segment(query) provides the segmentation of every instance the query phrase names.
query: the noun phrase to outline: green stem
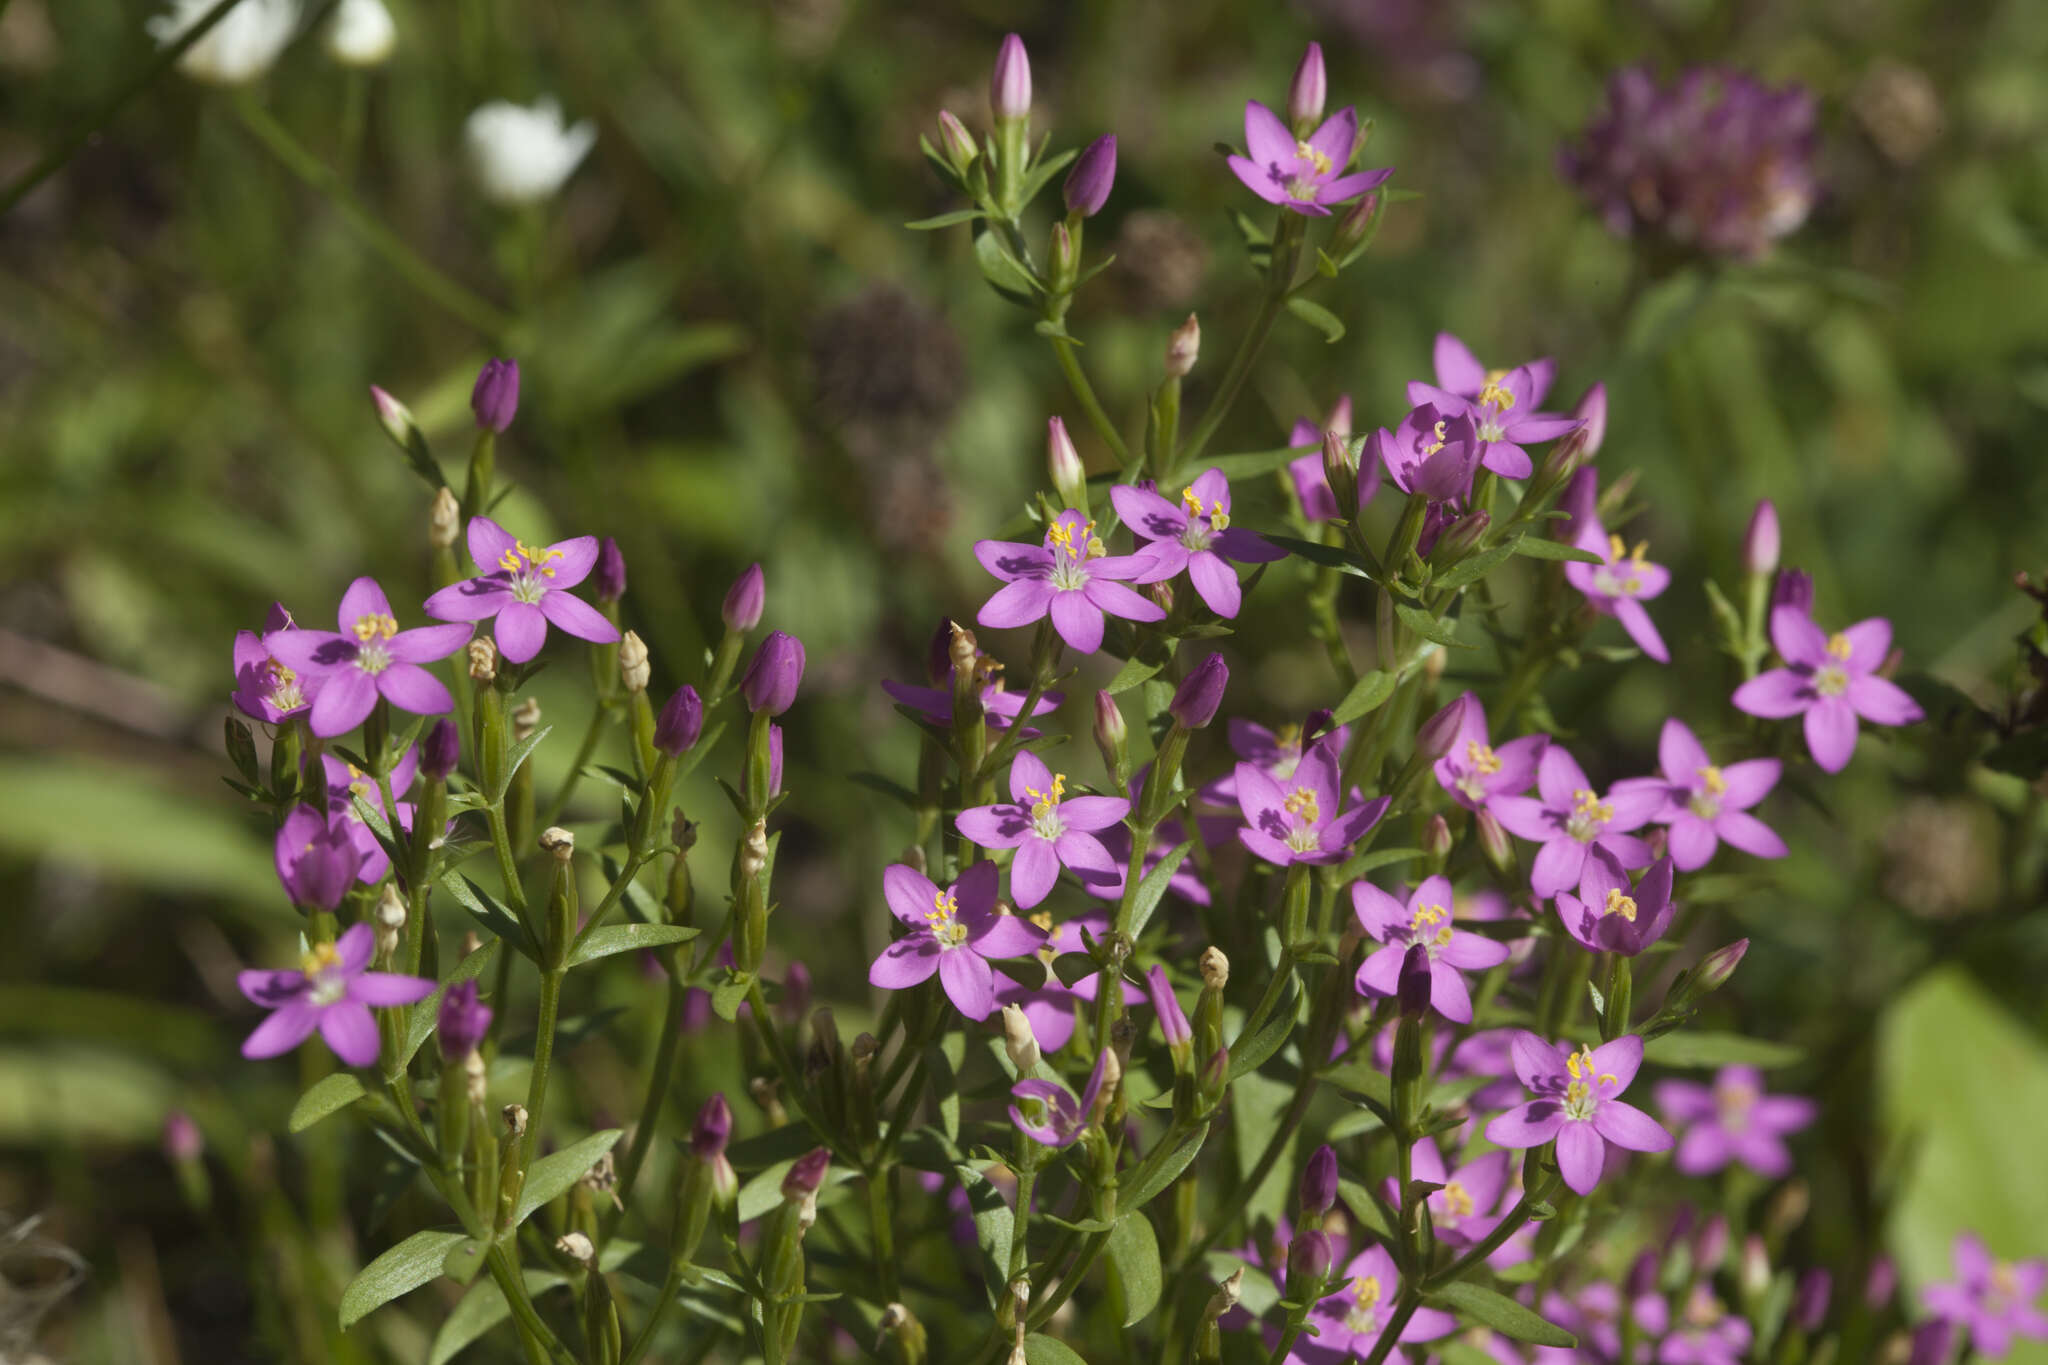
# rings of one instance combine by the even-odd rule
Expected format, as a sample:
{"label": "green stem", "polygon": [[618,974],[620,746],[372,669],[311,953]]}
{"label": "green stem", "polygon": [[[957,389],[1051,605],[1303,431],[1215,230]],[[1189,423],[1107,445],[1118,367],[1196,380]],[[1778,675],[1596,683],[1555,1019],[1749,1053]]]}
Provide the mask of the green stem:
{"label": "green stem", "polygon": [[1173,462],[1177,465],[1195,461],[1228,414],[1249,374],[1289,293],[1302,250],[1304,219],[1283,209],[1273,244],[1265,294],[1258,310],[1232,358],[1214,396]]}
{"label": "green stem", "polygon": [[873,1243],[873,1254],[884,1303],[894,1302],[901,1296],[894,1241],[892,1193],[893,1167],[883,1166],[868,1176],[868,1205]]}
{"label": "green stem", "polygon": [[620,1365],[636,1365],[652,1343],[661,1324],[676,1300],[683,1282],[682,1264],[672,1260],[649,1317],[621,1359]]}
{"label": "green stem", "polygon": [[1410,1286],[1404,1286],[1395,1311],[1381,1331],[1370,1354],[1365,1358],[1364,1365],[1382,1365],[1398,1341],[1402,1332],[1420,1305],[1420,1297]]}
{"label": "green stem", "polygon": [[[667,1003],[645,1099],[628,1149],[619,1167],[619,1181],[616,1194],[621,1206],[628,1201],[641,1169],[653,1135],[659,1127],[672,1077],[681,1030],[687,988],[672,969],[667,980]],[[615,1227],[620,1211],[615,1207],[611,1221]]]}
{"label": "green stem", "polygon": [[591,719],[561,786],[537,822],[542,829],[555,824],[580,782],[584,769],[592,757],[602,734],[602,727],[607,713],[601,703],[593,712]]}
{"label": "green stem", "polygon": [[[1018,1166],[1018,1181],[1011,1233],[1011,1257],[1007,1275],[1012,1282],[1027,1269],[1028,1253],[1026,1240],[1037,1172],[1036,1162],[1027,1160],[1020,1150]],[[1031,1140],[1019,1134],[1020,1149]]]}
{"label": "green stem", "polygon": [[648,861],[648,855],[638,852],[631,852],[618,877],[613,880],[605,895],[572,940],[564,960],[573,960],[576,952],[603,923],[611,911],[621,900],[625,892]]}
{"label": "green stem", "polygon": [[542,972],[535,1053],[526,1106],[528,1116],[526,1132],[522,1140],[521,1171],[530,1168],[542,1121],[558,1017],[564,969],[556,967]]}
{"label": "green stem", "polygon": [[1111,449],[1121,470],[1131,462],[1126,444],[1102,406],[1080,362],[1072,340],[1056,336],[1050,340],[1062,371],[1081,406],[1091,426]]}

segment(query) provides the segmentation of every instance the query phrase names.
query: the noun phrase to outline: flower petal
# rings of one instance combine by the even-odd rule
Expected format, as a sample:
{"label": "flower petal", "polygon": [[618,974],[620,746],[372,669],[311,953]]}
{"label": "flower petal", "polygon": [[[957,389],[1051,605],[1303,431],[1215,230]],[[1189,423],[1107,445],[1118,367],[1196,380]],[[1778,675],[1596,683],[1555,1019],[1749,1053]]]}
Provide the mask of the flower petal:
{"label": "flower petal", "polygon": [[368,1006],[352,999],[344,999],[328,1007],[321,1015],[319,1023],[322,1037],[338,1058],[352,1067],[368,1067],[376,1063],[380,1050],[380,1040],[375,1020]]}
{"label": "flower petal", "polygon": [[1537,780],[1539,793],[1545,805],[1561,810],[1571,810],[1578,790],[1592,790],[1592,785],[1576,760],[1562,745],[1553,744],[1547,747],[1539,762]]}
{"label": "flower petal", "polygon": [[982,848],[1003,849],[1016,847],[1028,837],[1034,837],[1028,814],[1016,804],[999,804],[966,809],[960,812],[955,821],[957,830]]}
{"label": "flower petal", "polygon": [[1042,580],[1050,576],[1053,566],[1053,556],[1044,546],[993,540],[984,540],[974,543],[974,552],[977,559],[989,573],[1007,581],[1026,579]]}
{"label": "flower petal", "polygon": [[1008,914],[991,914],[982,918],[979,924],[970,930],[969,941],[974,951],[985,958],[997,959],[1020,958],[1035,952],[1047,939],[1046,932],[1025,918]]}
{"label": "flower petal", "polygon": [[1840,632],[1851,648],[1844,665],[1853,674],[1868,674],[1880,667],[1890,651],[1893,633],[1888,619],[1874,617],[1853,624]]}
{"label": "flower petal", "polygon": [[309,723],[314,735],[332,737],[346,733],[362,723],[374,708],[378,693],[377,681],[359,668],[345,667],[331,673],[315,697],[309,717]]}
{"label": "flower petal", "polygon": [[554,543],[546,547],[545,553],[555,556],[544,565],[555,572],[545,580],[552,593],[561,592],[579,585],[587,578],[595,565],[599,554],[599,540],[592,534]]}
{"label": "flower petal", "polygon": [[941,949],[929,934],[925,933],[892,943],[871,964],[869,979],[871,986],[889,990],[903,989],[920,984],[938,970]]}
{"label": "flower petal", "polygon": [[1618,1094],[1627,1089],[1640,1069],[1644,1047],[1641,1036],[1631,1034],[1621,1036],[1591,1050],[1590,1059],[1596,1074],[1602,1076],[1612,1075],[1615,1079],[1611,1090],[1603,1089],[1606,1094]]}
{"label": "flower petal", "polygon": [[468,549],[479,572],[485,574],[506,571],[505,556],[516,553],[517,539],[489,516],[475,516],[469,520],[466,537]]}
{"label": "flower petal", "polygon": [[1833,662],[1827,652],[1828,638],[1805,611],[1793,606],[1777,606],[1771,611],[1770,632],[1773,644],[1787,664],[1817,668]]}
{"label": "flower petal", "polygon": [[1044,580],[1026,578],[1011,582],[996,592],[983,604],[977,615],[977,623],[985,627],[1001,629],[1020,627],[1044,618],[1056,594],[1056,590]]}
{"label": "flower petal", "polygon": [[358,975],[349,982],[349,998],[377,1007],[394,1007],[414,1003],[433,994],[438,987],[435,981],[424,978],[400,974],[369,971]]}
{"label": "flower petal", "polygon": [[1658,662],[1669,664],[1670,658],[1669,651],[1648,612],[1634,596],[1626,596],[1615,599],[1613,609],[1618,620],[1645,655]]}
{"label": "flower petal", "polygon": [[1087,598],[1099,609],[1129,620],[1152,622],[1165,619],[1165,612],[1156,603],[1120,583],[1101,576],[1100,566],[1108,561],[1097,561],[1094,570],[1095,574],[1083,590]]}
{"label": "flower petal", "polygon": [[1295,140],[1280,117],[1272,109],[1257,101],[1247,101],[1245,112],[1246,149],[1251,161],[1261,164],[1291,161],[1295,155]]}
{"label": "flower petal", "polygon": [[512,663],[525,663],[534,658],[545,643],[548,619],[534,604],[514,601],[502,608],[497,617],[495,628],[496,643],[505,660]]}
{"label": "flower petal", "polygon": [[1070,798],[1061,802],[1059,809],[1060,818],[1068,829],[1091,832],[1107,829],[1125,818],[1130,812],[1130,802],[1121,798],[1085,795]]}
{"label": "flower petal", "polygon": [[455,622],[473,622],[487,619],[495,615],[512,600],[508,582],[501,574],[464,580],[435,592],[422,604],[425,614],[436,619]]}
{"label": "flower petal", "polygon": [[1722,810],[1746,810],[1761,801],[1775,786],[1781,775],[1782,765],[1776,758],[1759,758],[1730,764],[1720,770],[1724,785],[1720,800]]}
{"label": "flower petal", "polygon": [[1237,615],[1241,605],[1242,591],[1236,572],[1214,551],[1200,551],[1189,556],[1188,565],[1190,581],[1206,605],[1220,617],[1231,619]]}
{"label": "flower petal", "polygon": [[1711,760],[1691,729],[1680,719],[1672,717],[1666,720],[1660,732],[1658,753],[1660,766],[1665,777],[1672,783],[1691,786],[1698,782],[1701,769],[1712,766]]}
{"label": "flower petal", "polygon": [[307,1039],[320,1024],[322,1011],[304,1000],[294,1000],[280,1006],[254,1030],[244,1042],[241,1051],[245,1058],[255,1060],[275,1057],[294,1050]]}
{"label": "flower petal", "polygon": [[1553,1100],[1539,1099],[1521,1105],[1497,1116],[1486,1126],[1485,1135],[1488,1141],[1505,1148],[1525,1148],[1537,1146],[1556,1137],[1567,1121],[1561,1104]]}
{"label": "flower petal", "polygon": [[1593,1128],[1608,1141],[1630,1150],[1648,1152],[1667,1151],[1673,1144],[1672,1136],[1644,1111],[1622,1101],[1606,1100],[1597,1105],[1591,1121]]}
{"label": "flower petal", "polygon": [[392,613],[388,598],[374,578],[363,576],[354,580],[344,592],[338,611],[338,629],[343,636],[350,636],[358,622],[365,617],[391,617]]}
{"label": "flower petal", "polygon": [[1888,680],[1872,676],[1850,678],[1846,694],[1850,706],[1862,717],[1876,724],[1898,726],[1917,723],[1924,719],[1924,712],[1908,693]]}
{"label": "flower petal", "polygon": [[1054,628],[1068,647],[1083,655],[1093,654],[1101,648],[1104,631],[1104,615],[1102,610],[1090,601],[1085,591],[1067,590],[1055,592],[1051,600],[1049,612]]}
{"label": "flower petal", "polygon": [[1845,697],[1820,697],[1806,713],[1804,724],[1805,737],[1810,751],[1818,766],[1830,773],[1839,772],[1848,765],[1854,753],[1858,729],[1857,713]]}
{"label": "flower petal", "polygon": [[1807,676],[1790,669],[1777,669],[1767,671],[1741,685],[1730,699],[1736,708],[1752,716],[1775,719],[1787,718],[1807,711],[1818,699]]}
{"label": "flower petal", "polygon": [[1028,910],[1042,902],[1057,882],[1060,865],[1052,844],[1034,833],[1020,843],[1010,871],[1012,896],[1018,908]]}
{"label": "flower petal", "polygon": [[1567,1072],[1563,1056],[1559,1049],[1528,1030],[1518,1030],[1511,1034],[1509,1041],[1509,1057],[1516,1076],[1528,1090],[1540,1093],[1563,1088]]}
{"label": "flower petal", "polygon": [[1604,1165],[1605,1143],[1587,1122],[1568,1122],[1563,1124],[1557,1136],[1556,1153],[1560,1173],[1569,1188],[1582,1195],[1589,1194],[1597,1185]]}
{"label": "flower petal", "polygon": [[618,628],[594,607],[566,591],[554,590],[543,595],[537,606],[552,624],[574,637],[593,643],[613,643],[621,638]]}
{"label": "flower petal", "polygon": [[1111,499],[1118,516],[1136,535],[1151,540],[1167,540],[1179,537],[1188,527],[1188,514],[1184,509],[1173,504],[1153,490],[1129,485],[1117,485],[1111,489]]}
{"label": "flower petal", "polygon": [[1552,897],[1579,884],[1586,863],[1586,845],[1565,835],[1548,839],[1538,851],[1531,865],[1530,876],[1531,890],[1540,898]]}
{"label": "flower petal", "polygon": [[447,688],[439,679],[417,664],[406,662],[394,662],[375,678],[377,691],[398,709],[421,715],[439,715],[453,711],[454,701]]}
{"label": "flower petal", "polygon": [[925,916],[934,909],[941,897],[936,884],[922,872],[906,864],[892,864],[885,868],[883,879],[885,901],[892,914],[903,923],[917,929],[923,929],[927,923]]}
{"label": "flower petal", "polygon": [[1436,335],[1433,350],[1433,363],[1437,386],[1453,394],[1468,398],[1476,398],[1486,383],[1486,368],[1460,338],[1448,332],[1441,332]]}
{"label": "flower petal", "polygon": [[1457,969],[1439,958],[1430,964],[1431,983],[1430,1006],[1439,1014],[1453,1023],[1468,1024],[1472,1019],[1472,1004],[1468,987]]}
{"label": "flower petal", "polygon": [[946,994],[965,1017],[975,1020],[985,1019],[994,1009],[993,973],[986,960],[971,950],[958,949],[940,954],[939,975]]}
{"label": "flower petal", "polygon": [[1755,817],[1743,811],[1724,811],[1715,822],[1715,829],[1730,845],[1754,856],[1764,858],[1780,858],[1787,855],[1788,849],[1781,837]]}

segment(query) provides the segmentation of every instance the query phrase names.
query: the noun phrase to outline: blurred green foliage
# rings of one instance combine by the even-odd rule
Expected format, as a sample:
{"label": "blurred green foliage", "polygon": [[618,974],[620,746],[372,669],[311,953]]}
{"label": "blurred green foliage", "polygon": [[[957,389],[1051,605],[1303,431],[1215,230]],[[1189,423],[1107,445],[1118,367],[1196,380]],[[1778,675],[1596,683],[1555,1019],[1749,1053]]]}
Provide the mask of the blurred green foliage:
{"label": "blurred green foliage", "polygon": [[[1603,378],[1615,405],[1602,469],[1640,469],[1638,524],[1677,579],[1655,609],[1678,666],[1592,662],[1546,694],[1565,734],[1602,707],[1623,747],[1580,757],[1603,780],[1645,768],[1663,715],[1686,715],[1706,739],[1735,728],[1700,580],[1733,584],[1741,526],[1760,495],[1781,509],[1788,560],[1814,571],[1823,621],[1889,615],[1908,670],[1994,706],[2013,682],[2012,638],[2036,613],[2010,577],[2046,566],[2048,355],[2048,8],[2032,1],[1835,0],[1793,5],[1474,0],[1415,7],[1365,0],[863,5],[847,0],[394,0],[401,44],[384,70],[344,72],[306,35],[249,91],[160,80],[0,225],[0,863],[9,950],[0,966],[0,1209],[38,1211],[102,1273],[55,1330],[69,1360],[196,1360],[420,1358],[403,1318],[333,1333],[338,1286],[381,1244],[390,1198],[339,1218],[340,1163],[376,1164],[326,1129],[283,1140],[283,1115],[323,1062],[240,1064],[236,965],[283,960],[295,927],[271,883],[263,835],[216,777],[229,639],[279,597],[318,624],[350,576],[377,574],[402,604],[424,588],[426,492],[384,443],[365,396],[374,381],[408,401],[452,469],[466,445],[468,379],[488,354],[520,358],[526,397],[499,466],[524,486],[502,517],[536,535],[615,534],[632,569],[627,614],[663,665],[701,652],[727,581],[751,558],[767,566],[770,622],[807,640],[812,672],[791,735],[784,947],[803,934],[824,995],[850,1000],[881,932],[873,874],[909,831],[847,777],[911,771],[916,746],[873,684],[921,675],[925,638],[942,613],[969,614],[989,586],[967,553],[1038,480],[1044,417],[1076,412],[1043,341],[978,279],[964,231],[910,234],[901,223],[950,208],[915,149],[942,105],[981,127],[986,64],[1006,27],[1025,34],[1055,146],[1117,132],[1121,179],[1088,244],[1120,255],[1070,319],[1110,412],[1135,431],[1170,326],[1196,310],[1213,351],[1188,384],[1197,406],[1253,294],[1227,214],[1249,202],[1211,147],[1238,136],[1245,97],[1277,101],[1305,38],[1327,45],[1333,94],[1377,121],[1371,156],[1422,197],[1396,206],[1370,257],[1320,298],[1350,329],[1336,345],[1287,322],[1213,450],[1271,449],[1292,420],[1354,393],[1363,424],[1392,423],[1438,329],[1457,331],[1489,362],[1556,355],[1564,398]],[[2040,1252],[2048,1189],[2038,1161],[2048,1020],[2040,789],[1978,766],[1971,724],[1943,711],[1916,741],[1872,739],[1819,803],[1773,801],[1795,855],[1720,878],[1711,912],[1755,939],[1729,1022],[1805,1051],[1776,1083],[1821,1094],[1828,1117],[1799,1147],[1816,1205],[1800,1244],[1848,1270],[1889,1244],[1917,1282],[1945,1270],[1947,1237],[1973,1223],[2004,1253]],[[1555,148],[1591,114],[1616,64],[1731,62],[1820,93],[1825,195],[1808,225],[1762,265],[1660,267],[1601,228],[1554,173]],[[138,7],[120,0],[0,0],[0,180],[11,181],[151,58]],[[484,99],[552,94],[601,128],[595,155],[544,210],[506,215],[476,201],[461,166],[462,119]],[[248,106],[268,111],[400,239],[506,321],[482,333],[395,274],[338,206],[269,153]],[[1272,716],[1335,700],[1334,682],[1294,613],[1250,614],[1234,708]],[[574,1088],[591,1113],[629,1107],[633,1060],[659,1013],[620,981],[613,1038],[579,1047]],[[199,1116],[216,1162],[211,1214],[190,1208],[153,1147],[155,1125],[174,1102]],[[720,851],[733,838],[707,774],[684,798]],[[1283,504],[1274,487],[1241,490],[1240,522],[1278,526]],[[744,1088],[732,1058],[705,1054],[688,1089]],[[568,680],[542,676],[542,707],[581,725]],[[1261,591],[1281,605],[1306,577],[1281,565]],[[568,758],[544,749],[543,790]]]}

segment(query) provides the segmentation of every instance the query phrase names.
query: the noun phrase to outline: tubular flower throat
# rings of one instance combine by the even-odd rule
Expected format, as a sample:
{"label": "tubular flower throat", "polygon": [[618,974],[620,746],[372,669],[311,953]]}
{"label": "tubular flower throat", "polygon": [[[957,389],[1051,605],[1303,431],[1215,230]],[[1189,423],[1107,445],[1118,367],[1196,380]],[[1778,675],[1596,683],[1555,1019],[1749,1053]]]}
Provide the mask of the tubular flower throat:
{"label": "tubular flower throat", "polygon": [[954,949],[966,942],[968,928],[957,919],[958,904],[956,895],[950,890],[939,890],[934,896],[934,908],[926,912],[924,918],[934,938],[943,949]]}
{"label": "tubular flower throat", "polygon": [[552,562],[565,556],[561,549],[553,547],[533,548],[516,540],[513,546],[503,551],[498,561],[499,567],[511,575],[511,591],[516,601],[532,604],[539,603],[549,585],[545,580],[555,580],[557,571]]}
{"label": "tubular flower throat", "polygon": [[1452,921],[1454,916],[1441,905],[1432,904],[1416,907],[1410,923],[1411,942],[1424,943],[1433,958],[1437,951],[1450,943],[1453,935]]}
{"label": "tubular flower throat", "polygon": [[1294,148],[1297,160],[1296,174],[1286,183],[1287,194],[1294,199],[1309,202],[1316,200],[1320,182],[1328,177],[1334,168],[1331,158],[1304,140],[1299,140]]}
{"label": "tubular flower throat", "polygon": [[332,1004],[346,994],[347,986],[346,977],[340,970],[342,963],[340,952],[333,942],[315,944],[301,957],[300,970],[311,984],[310,1003],[322,1006]]}
{"label": "tubular flower throat", "polygon": [[1316,793],[1306,788],[1299,788],[1287,795],[1282,808],[1298,822],[1287,836],[1288,846],[1298,852],[1313,851],[1319,847],[1319,836],[1316,829],[1321,817]]}
{"label": "tubular flower throat", "polygon": [[1501,384],[1510,374],[1507,370],[1494,369],[1486,372],[1484,384],[1477,397],[1478,406],[1486,410],[1478,424],[1479,438],[1487,443],[1506,440],[1505,431],[1500,419],[1517,404],[1515,394]]}

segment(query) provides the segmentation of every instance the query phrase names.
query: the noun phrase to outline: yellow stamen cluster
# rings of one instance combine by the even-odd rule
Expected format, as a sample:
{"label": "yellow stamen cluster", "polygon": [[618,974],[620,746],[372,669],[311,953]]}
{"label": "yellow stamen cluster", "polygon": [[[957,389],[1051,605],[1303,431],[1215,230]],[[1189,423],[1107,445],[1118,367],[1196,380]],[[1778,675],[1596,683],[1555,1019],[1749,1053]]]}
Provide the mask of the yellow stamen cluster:
{"label": "yellow stamen cluster", "polygon": [[1491,407],[1500,412],[1504,412],[1515,405],[1516,399],[1512,392],[1505,389],[1502,384],[1507,372],[1499,370],[1487,371],[1484,384],[1478,396],[1478,401],[1483,405]]}
{"label": "yellow stamen cluster", "polygon": [[923,915],[933,935],[943,946],[957,946],[966,940],[966,927],[957,920],[957,898],[951,890],[940,890],[935,893],[934,908]]}
{"label": "yellow stamen cluster", "polygon": [[1474,772],[1483,775],[1490,776],[1498,774],[1502,768],[1502,764],[1495,752],[1489,745],[1475,741],[1468,741],[1466,745],[1467,762]]}
{"label": "yellow stamen cluster", "polygon": [[1697,772],[1708,795],[1718,797],[1725,794],[1727,784],[1721,769],[1713,765],[1700,767]]}
{"label": "yellow stamen cluster", "polygon": [[1181,497],[1189,518],[1208,517],[1213,528],[1221,530],[1228,527],[1230,520],[1227,510],[1220,500],[1211,500],[1205,513],[1201,497],[1190,487],[1182,490]]}
{"label": "yellow stamen cluster", "polygon": [[330,941],[314,945],[301,956],[300,971],[309,978],[341,966],[341,956],[335,944]]}
{"label": "yellow stamen cluster", "polygon": [[1033,799],[1032,814],[1034,818],[1041,817],[1051,812],[1063,799],[1064,787],[1064,774],[1054,774],[1048,792],[1041,792],[1034,788],[1026,787],[1026,794]]}
{"label": "yellow stamen cluster", "polygon": [[1346,1318],[1346,1325],[1353,1333],[1366,1333],[1377,1329],[1377,1309],[1384,1292],[1377,1276],[1363,1276],[1355,1279],[1351,1287],[1354,1303]]}
{"label": "yellow stamen cluster", "polygon": [[1827,642],[1826,651],[1829,657],[1838,661],[1847,662],[1853,651],[1853,646],[1844,633],[1839,632],[1832,635]]}
{"label": "yellow stamen cluster", "polygon": [[1600,801],[1596,793],[1587,789],[1579,789],[1574,792],[1573,803],[1573,818],[1583,818],[1604,824],[1614,819],[1614,809],[1611,803]]}
{"label": "yellow stamen cluster", "polygon": [[1315,174],[1319,177],[1328,175],[1334,167],[1329,157],[1306,141],[1297,141],[1296,152],[1298,158],[1308,161],[1313,165]]}
{"label": "yellow stamen cluster", "polygon": [[1100,539],[1094,536],[1095,521],[1090,520],[1079,524],[1066,520],[1059,520],[1050,525],[1047,532],[1048,545],[1063,550],[1070,558],[1081,559],[1101,557],[1107,552]]}
{"label": "yellow stamen cluster", "polygon": [[1647,541],[1639,541],[1631,552],[1621,536],[1610,533],[1608,558],[1610,567],[1625,568],[1629,570],[1628,577],[1620,583],[1621,591],[1631,594],[1640,591],[1642,586],[1640,575],[1646,565]]}
{"label": "yellow stamen cluster", "polygon": [[1442,449],[1446,442],[1446,422],[1440,419],[1434,425],[1433,429],[1434,441],[1423,446],[1421,453],[1425,456],[1433,455]]}
{"label": "yellow stamen cluster", "polygon": [[499,562],[504,570],[515,573],[529,567],[538,569],[544,577],[551,578],[556,577],[556,571],[550,561],[563,557],[564,551],[551,547],[535,549],[515,540],[515,546],[502,553]]}
{"label": "yellow stamen cluster", "polygon": [[1452,913],[1443,906],[1434,904],[1416,907],[1411,918],[1411,931],[1415,942],[1432,943],[1440,947],[1448,945],[1452,937]]}
{"label": "yellow stamen cluster", "polygon": [[366,644],[378,639],[391,639],[398,631],[397,621],[388,613],[369,613],[358,617],[353,627],[353,632],[359,641]]}
{"label": "yellow stamen cluster", "polygon": [[1602,916],[1618,914],[1630,922],[1634,922],[1638,915],[1638,904],[1633,898],[1625,894],[1619,888],[1610,888],[1601,911]]}
{"label": "yellow stamen cluster", "polygon": [[1038,911],[1028,916],[1028,921],[1047,933],[1047,941],[1038,948],[1037,952],[1042,961],[1049,967],[1057,956],[1059,951],[1051,937],[1054,921],[1049,911]]}
{"label": "yellow stamen cluster", "polygon": [[1476,1210],[1476,1202],[1468,1190],[1460,1182],[1452,1181],[1447,1183],[1441,1192],[1444,1214],[1454,1218],[1470,1217]]}
{"label": "yellow stamen cluster", "polygon": [[1568,1105],[1583,1107],[1597,1085],[1618,1083],[1618,1076],[1612,1073],[1596,1073],[1590,1048],[1583,1047],[1566,1058],[1567,1070],[1573,1079],[1567,1086],[1566,1096]]}
{"label": "yellow stamen cluster", "polygon": [[1315,793],[1307,788],[1299,788],[1287,795],[1283,802],[1283,809],[1288,813],[1311,825],[1318,823],[1320,819],[1319,805]]}

